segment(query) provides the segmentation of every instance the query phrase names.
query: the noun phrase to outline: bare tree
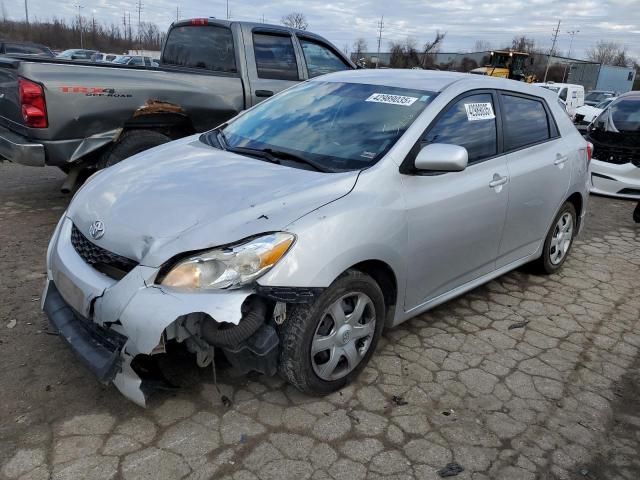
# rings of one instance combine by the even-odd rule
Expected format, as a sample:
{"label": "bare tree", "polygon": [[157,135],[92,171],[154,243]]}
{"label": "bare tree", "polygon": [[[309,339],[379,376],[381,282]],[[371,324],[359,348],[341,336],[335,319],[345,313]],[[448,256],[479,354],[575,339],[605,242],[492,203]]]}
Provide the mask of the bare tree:
{"label": "bare tree", "polygon": [[534,53],[536,50],[535,43],[535,39],[529,37],[522,35],[524,36],[517,36],[512,39],[511,49],[519,52]]}
{"label": "bare tree", "polygon": [[417,41],[409,36],[404,42],[390,42],[390,58],[389,65],[393,68],[412,68],[420,65],[420,60],[417,48]]}
{"label": "bare tree", "polygon": [[425,43],[423,47],[423,52],[421,66],[424,68],[431,67],[435,64],[434,60],[435,54],[439,52],[441,46],[446,36],[446,32],[441,32],[438,30],[435,37],[433,41]]}
{"label": "bare tree", "polygon": [[308,27],[308,23],[304,14],[297,12],[293,12],[286,15],[281,18],[281,23],[286,26],[302,30],[306,30]]}
{"label": "bare tree", "polygon": [[474,52],[480,52],[489,51],[493,48],[492,47],[491,43],[488,41],[480,40],[476,40],[473,49]]}
{"label": "bare tree", "polygon": [[361,37],[357,39],[356,40],[353,45],[353,52],[356,56],[358,60],[362,54],[368,50],[368,46],[366,40]]}
{"label": "bare tree", "polygon": [[615,42],[601,40],[596,43],[597,44],[587,50],[587,58],[591,61],[604,64],[618,66],[628,66],[631,64],[631,60],[628,56],[626,48]]}

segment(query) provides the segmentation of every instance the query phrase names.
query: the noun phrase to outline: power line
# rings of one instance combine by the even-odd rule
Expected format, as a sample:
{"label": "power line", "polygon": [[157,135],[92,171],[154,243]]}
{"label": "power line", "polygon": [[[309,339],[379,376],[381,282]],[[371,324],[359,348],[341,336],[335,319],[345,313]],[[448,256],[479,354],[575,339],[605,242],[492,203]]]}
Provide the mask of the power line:
{"label": "power line", "polygon": [[384,16],[382,16],[380,22],[378,23],[379,33],[377,45],[376,68],[378,68],[379,64],[380,49],[381,47],[382,32],[384,27],[384,23],[383,22]]}
{"label": "power line", "polygon": [[558,22],[557,26],[554,31],[553,40],[551,48],[549,54],[543,82],[546,82],[547,77],[549,68],[550,66],[551,57],[554,53],[558,35],[560,28],[561,20],[558,20]]}

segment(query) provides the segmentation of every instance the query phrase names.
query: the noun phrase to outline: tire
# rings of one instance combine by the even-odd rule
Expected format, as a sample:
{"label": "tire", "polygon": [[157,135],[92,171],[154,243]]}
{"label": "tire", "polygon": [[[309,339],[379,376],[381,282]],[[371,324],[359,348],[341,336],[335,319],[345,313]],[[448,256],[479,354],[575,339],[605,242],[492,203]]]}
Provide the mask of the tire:
{"label": "tire", "polygon": [[[541,257],[534,262],[537,272],[544,274],[551,274],[556,272],[561,268],[569,254],[574,240],[577,228],[577,217],[575,207],[569,202],[565,202],[555,217],[545,239],[543,250]],[[558,238],[562,225],[566,225],[565,232],[560,241],[560,249],[558,243],[553,240]]]}
{"label": "tire", "polygon": [[[385,318],[385,306],[383,294],[378,284],[369,276],[359,271],[349,270],[339,278],[317,298],[313,304],[294,304],[288,309],[286,320],[278,329],[281,345],[279,364],[279,372],[282,377],[301,391],[308,394],[325,395],[340,389],[353,380],[367,364],[374,351],[383,330]],[[330,307],[341,308],[346,324],[334,321],[334,314],[329,312]],[[355,305],[363,305],[362,315],[354,318],[348,319],[355,311]],[[312,346],[317,347],[323,345],[331,345],[325,350],[319,350],[312,356]],[[334,369],[331,362],[337,357],[338,361]],[[345,356],[348,350],[352,362]]]}
{"label": "tire", "polygon": [[127,158],[148,149],[171,141],[171,138],[159,132],[152,130],[129,130],[122,135],[117,142],[110,146],[103,154],[96,165],[99,170],[114,165]]}

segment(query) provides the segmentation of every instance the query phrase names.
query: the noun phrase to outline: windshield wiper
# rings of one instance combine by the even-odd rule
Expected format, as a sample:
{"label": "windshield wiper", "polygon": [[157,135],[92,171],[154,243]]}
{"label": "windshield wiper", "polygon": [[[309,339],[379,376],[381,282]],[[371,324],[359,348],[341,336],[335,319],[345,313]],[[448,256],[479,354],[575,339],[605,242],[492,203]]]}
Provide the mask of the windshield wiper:
{"label": "windshield wiper", "polygon": [[277,159],[288,160],[308,165],[318,171],[326,173],[333,171],[313,161],[298,155],[283,151],[270,148],[266,148],[260,151],[267,153]]}
{"label": "windshield wiper", "polygon": [[[281,164],[280,160],[272,155],[272,154],[264,150],[246,147],[232,147],[227,144],[225,149],[234,153],[256,157],[267,161],[271,163],[277,164]],[[224,137],[221,138],[224,140]]]}

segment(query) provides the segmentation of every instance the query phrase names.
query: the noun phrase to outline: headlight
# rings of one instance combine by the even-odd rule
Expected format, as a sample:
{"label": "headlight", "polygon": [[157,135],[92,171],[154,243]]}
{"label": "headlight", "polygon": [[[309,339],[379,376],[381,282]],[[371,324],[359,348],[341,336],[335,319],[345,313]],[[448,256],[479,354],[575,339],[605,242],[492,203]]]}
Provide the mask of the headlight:
{"label": "headlight", "polygon": [[175,265],[161,281],[162,285],[179,288],[198,289],[221,289],[238,287],[249,283],[268,271],[272,267],[283,257],[295,240],[295,236],[291,234],[282,232],[278,232],[259,237],[238,245],[210,250],[186,259]]}

